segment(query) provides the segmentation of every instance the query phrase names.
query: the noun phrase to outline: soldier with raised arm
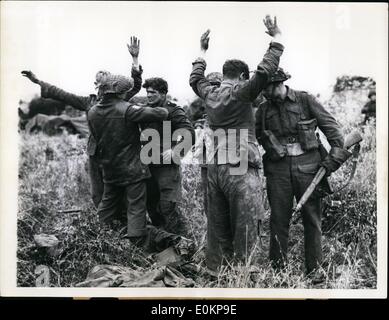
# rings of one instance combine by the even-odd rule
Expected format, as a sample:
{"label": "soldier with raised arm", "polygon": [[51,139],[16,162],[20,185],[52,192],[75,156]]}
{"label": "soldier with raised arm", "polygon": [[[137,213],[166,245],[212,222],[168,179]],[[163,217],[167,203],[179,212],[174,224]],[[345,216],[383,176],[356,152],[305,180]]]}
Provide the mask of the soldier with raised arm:
{"label": "soldier with raised arm", "polygon": [[[206,63],[203,57],[199,58],[193,62],[193,68],[190,78],[190,84],[196,94],[205,101],[205,107],[210,127],[214,133],[219,132],[217,143],[214,147],[213,157],[208,157],[208,204],[206,264],[211,271],[217,271],[224,262],[246,262],[257,240],[257,231],[262,219],[264,211],[260,193],[261,185],[259,170],[261,163],[258,144],[255,138],[255,123],[252,104],[259,94],[265,87],[269,77],[276,71],[284,48],[280,41],[281,32],[277,25],[276,18],[272,19],[267,15],[264,21],[269,36],[274,38],[253,76],[249,79],[249,69],[246,63],[238,59],[227,60],[223,66],[223,80],[219,86],[211,84],[204,75]],[[208,48],[209,30],[202,35],[200,42],[203,56]],[[246,166],[246,170],[240,170],[236,167]],[[220,154],[228,154],[228,157],[219,157]],[[235,135],[230,136],[229,131],[233,131]]]}
{"label": "soldier with raised arm", "polygon": [[[101,97],[99,86],[101,82],[109,73],[105,71],[99,71],[96,75],[96,79],[94,83],[98,94],[91,94],[88,96],[81,96],[70,93],[48,83],[38,79],[35,74],[30,71],[22,71],[22,75],[26,77],[31,81],[41,86],[41,96],[44,98],[49,98],[61,101],[69,105],[78,110],[87,112]],[[95,206],[97,208],[101,200],[103,192],[103,187],[102,170],[97,157],[96,156],[96,144],[92,135],[90,135],[88,139],[88,145],[87,150],[89,157],[88,161],[92,199]],[[140,91],[142,83],[142,68],[138,61],[140,42],[136,37],[131,37],[130,45],[126,44],[133,60],[131,72],[132,84],[124,98],[127,102],[130,99]]]}
{"label": "soldier with raised arm", "polygon": [[118,75],[108,75],[100,84],[101,99],[91,108],[87,112],[88,123],[91,133],[96,143],[96,153],[103,170],[104,191],[102,199],[98,207],[98,215],[102,223],[109,222],[111,218],[115,216],[120,207],[124,195],[127,201],[127,236],[133,243],[140,244],[145,239],[146,233],[146,179],[150,178],[150,172],[147,165],[142,163],[140,154],[141,150],[140,132],[138,124],[166,120],[168,115],[167,109],[162,107],[149,107],[131,106],[125,99],[126,93],[131,87],[131,82],[129,78]]}

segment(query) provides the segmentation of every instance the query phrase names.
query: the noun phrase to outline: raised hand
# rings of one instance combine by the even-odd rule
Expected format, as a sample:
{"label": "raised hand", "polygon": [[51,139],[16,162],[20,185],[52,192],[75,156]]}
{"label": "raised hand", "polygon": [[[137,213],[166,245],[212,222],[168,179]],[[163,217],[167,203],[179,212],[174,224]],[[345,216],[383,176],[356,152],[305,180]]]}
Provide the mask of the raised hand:
{"label": "raised hand", "polygon": [[22,71],[21,74],[26,77],[31,81],[34,83],[40,84],[39,83],[40,81],[33,72],[29,71]]}
{"label": "raised hand", "polygon": [[273,37],[278,34],[281,34],[281,30],[279,28],[277,24],[277,19],[275,15],[274,20],[274,22],[269,15],[266,15],[265,19],[263,19],[263,23],[264,23],[267,29],[266,33]]}
{"label": "raised hand", "polygon": [[130,44],[131,45],[127,44],[128,50],[131,55],[133,58],[137,58],[139,54],[140,42],[141,41],[137,39],[137,37],[132,36],[130,39]]}
{"label": "raised hand", "polygon": [[207,31],[203,33],[200,39],[200,44],[201,50],[205,52],[208,48],[209,47],[209,43],[210,37],[209,39],[210,29],[207,30]]}

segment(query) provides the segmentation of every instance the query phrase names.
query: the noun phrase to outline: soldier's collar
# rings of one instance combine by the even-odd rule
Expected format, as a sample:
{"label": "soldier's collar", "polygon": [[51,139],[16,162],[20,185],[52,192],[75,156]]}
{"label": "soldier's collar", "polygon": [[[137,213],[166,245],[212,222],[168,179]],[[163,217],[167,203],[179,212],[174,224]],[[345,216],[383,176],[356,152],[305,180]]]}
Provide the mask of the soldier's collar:
{"label": "soldier's collar", "polygon": [[164,107],[168,105],[168,100],[166,99],[163,101],[161,101],[157,104],[151,104],[147,103],[147,106],[150,107],[154,108],[155,107]]}
{"label": "soldier's collar", "polygon": [[287,90],[287,96],[285,96],[291,100],[291,101],[295,102],[296,100],[296,98],[295,91],[288,86],[286,86]]}
{"label": "soldier's collar", "polygon": [[224,85],[234,85],[238,83],[238,82],[235,81],[230,79],[225,79],[221,82],[221,86]]}

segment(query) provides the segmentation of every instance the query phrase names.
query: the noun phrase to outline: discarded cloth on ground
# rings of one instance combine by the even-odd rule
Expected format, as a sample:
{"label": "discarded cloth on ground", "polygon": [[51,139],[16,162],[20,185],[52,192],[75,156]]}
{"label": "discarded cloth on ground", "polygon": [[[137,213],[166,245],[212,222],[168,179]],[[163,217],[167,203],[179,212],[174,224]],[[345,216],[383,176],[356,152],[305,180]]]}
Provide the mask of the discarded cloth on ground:
{"label": "discarded cloth on ground", "polygon": [[77,284],[76,287],[194,287],[194,281],[187,278],[174,268],[169,266],[158,267],[155,269],[147,271],[140,271],[125,267],[108,265],[96,265],[88,274],[87,279],[83,282]]}
{"label": "discarded cloth on ground", "polygon": [[92,268],[88,274],[86,280],[76,285],[78,287],[190,287],[194,286],[194,280],[185,277],[176,267],[186,264],[191,254],[194,250],[194,245],[193,241],[182,236],[170,233],[164,230],[148,224],[147,229],[147,237],[142,247],[145,252],[151,259],[155,261],[151,270],[140,270],[121,266],[105,265],[98,265]]}

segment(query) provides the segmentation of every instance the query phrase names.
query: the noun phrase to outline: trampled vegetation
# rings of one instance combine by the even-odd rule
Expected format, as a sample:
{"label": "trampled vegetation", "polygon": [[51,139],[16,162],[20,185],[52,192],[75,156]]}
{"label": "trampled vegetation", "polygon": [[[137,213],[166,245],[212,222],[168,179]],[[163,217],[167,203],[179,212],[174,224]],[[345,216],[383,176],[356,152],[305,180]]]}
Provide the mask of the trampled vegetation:
{"label": "trampled vegetation", "polygon": [[[103,230],[100,226],[90,196],[87,170],[86,139],[64,133],[60,136],[48,137],[43,134],[27,135],[21,133],[20,148],[18,235],[18,267],[17,280],[18,286],[35,286],[36,276],[34,272],[38,265],[46,265],[50,271],[50,287],[71,287],[85,279],[90,269],[99,264],[107,264],[133,267],[140,271],[154,267],[141,251],[119,236],[119,230]],[[324,268],[327,278],[322,288],[350,289],[355,288],[375,288],[377,279],[376,170],[375,122],[360,128],[361,117],[360,111],[367,98],[367,88],[338,91],[325,103],[343,127],[346,135],[354,129],[359,129],[363,137],[356,174],[352,182],[338,194],[324,200],[325,204],[323,223]],[[275,274],[267,260],[269,231],[266,219],[265,226],[266,235],[246,265],[221,271],[216,279],[212,279],[201,273],[186,274],[193,279],[197,287],[313,288],[312,283],[304,276],[303,229],[300,220],[291,225],[288,269]],[[183,199],[181,205],[192,236],[199,250],[192,258],[196,265],[205,266],[203,249],[205,244],[206,220],[203,210],[200,170],[198,166],[186,163],[182,166],[183,176]],[[61,254],[54,258],[44,254],[35,246],[34,235],[40,233],[56,235],[60,243]],[[335,190],[346,182],[351,169],[351,160],[329,178]],[[73,207],[81,210],[74,212],[62,212]],[[267,219],[270,213],[267,205]]]}

